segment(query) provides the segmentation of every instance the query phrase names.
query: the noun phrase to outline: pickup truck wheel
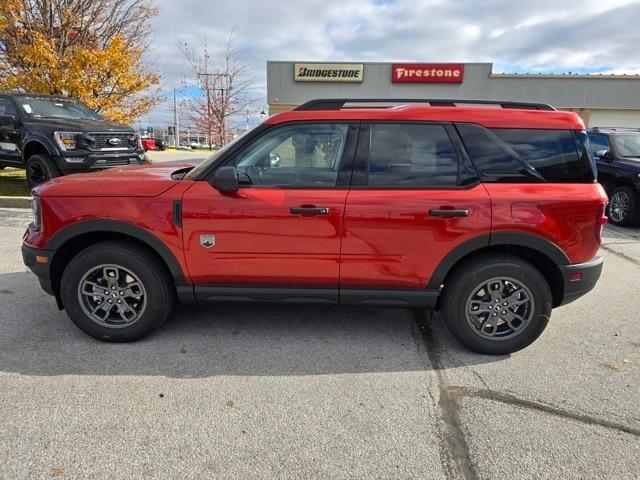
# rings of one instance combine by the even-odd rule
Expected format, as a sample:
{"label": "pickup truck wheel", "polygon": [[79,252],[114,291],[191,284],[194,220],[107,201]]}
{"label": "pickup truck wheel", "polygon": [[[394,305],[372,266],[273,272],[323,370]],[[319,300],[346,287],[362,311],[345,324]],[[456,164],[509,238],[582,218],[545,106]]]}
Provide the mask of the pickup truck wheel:
{"label": "pickup truck wheel", "polygon": [[64,271],[61,281],[61,296],[62,302],[69,316],[78,327],[87,334],[104,341],[121,342],[134,341],[146,336],[161,325],[166,320],[171,310],[174,298],[171,288],[171,281],[168,274],[158,260],[143,247],[125,242],[110,241],[96,244],[82,251],[73,258]]}
{"label": "pickup truck wheel", "polygon": [[612,224],[622,226],[628,226],[634,224],[637,219],[637,208],[635,195],[632,189],[625,186],[614,188],[610,196],[610,202],[608,208],[608,214],[609,220]]}
{"label": "pickup truck wheel", "polygon": [[540,336],[548,323],[552,307],[552,296],[548,283],[539,271],[531,264],[515,256],[503,254],[489,254],[466,262],[455,270],[446,281],[441,304],[446,324],[453,336],[464,345],[474,351],[487,354],[506,354],[515,352],[527,346]]}
{"label": "pickup truck wheel", "polygon": [[42,155],[34,155],[29,158],[26,163],[26,177],[29,188],[32,188],[45,182],[53,178],[61,176],[62,172],[58,168],[53,159],[46,155]]}

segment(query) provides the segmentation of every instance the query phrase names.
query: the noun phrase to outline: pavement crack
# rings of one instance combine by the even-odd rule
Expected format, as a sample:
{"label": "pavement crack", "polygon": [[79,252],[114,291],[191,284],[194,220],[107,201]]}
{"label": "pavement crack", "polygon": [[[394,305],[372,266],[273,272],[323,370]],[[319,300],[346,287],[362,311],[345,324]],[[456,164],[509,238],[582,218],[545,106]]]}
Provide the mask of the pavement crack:
{"label": "pavement crack", "polygon": [[438,384],[439,394],[439,399],[437,403],[440,413],[440,459],[445,475],[448,479],[455,479],[462,478],[466,480],[476,480],[478,476],[472,463],[470,453],[462,427],[459,414],[460,410],[460,397],[452,393],[448,378],[442,366],[442,350],[432,331],[430,314],[422,310],[413,310],[412,314],[419,329],[414,336],[419,347],[422,339],[430,365],[435,372]]}
{"label": "pavement crack", "polygon": [[628,261],[636,265],[640,265],[640,261],[625,254],[617,251],[613,249],[606,245],[601,245],[601,248],[614,255],[620,258]]}
{"label": "pavement crack", "polygon": [[511,394],[490,390],[478,389],[462,386],[448,386],[450,396],[459,398],[468,397],[481,398],[527,409],[538,411],[587,424],[604,427],[619,431],[640,437],[640,429],[616,422],[598,418],[582,413],[575,412],[562,408],[536,401],[521,398]]}

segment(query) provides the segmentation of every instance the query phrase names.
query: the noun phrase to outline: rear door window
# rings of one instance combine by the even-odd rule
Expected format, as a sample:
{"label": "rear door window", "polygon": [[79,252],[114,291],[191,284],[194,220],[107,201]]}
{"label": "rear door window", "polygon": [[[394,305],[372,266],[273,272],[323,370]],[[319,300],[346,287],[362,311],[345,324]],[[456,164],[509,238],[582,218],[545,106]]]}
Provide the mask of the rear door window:
{"label": "rear door window", "polygon": [[382,123],[371,125],[368,183],[370,187],[394,188],[438,188],[455,187],[458,183],[458,155],[444,126],[435,124],[398,124]]}

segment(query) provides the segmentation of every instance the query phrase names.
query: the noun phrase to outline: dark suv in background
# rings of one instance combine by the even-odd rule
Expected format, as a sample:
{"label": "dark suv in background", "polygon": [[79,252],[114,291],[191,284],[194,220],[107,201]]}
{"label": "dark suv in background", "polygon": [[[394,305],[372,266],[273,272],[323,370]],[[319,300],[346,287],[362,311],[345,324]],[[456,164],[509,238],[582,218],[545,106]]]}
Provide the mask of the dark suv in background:
{"label": "dark suv in background", "polygon": [[79,101],[69,98],[32,94],[0,93],[0,168],[9,167],[26,168],[29,186],[33,187],[55,177],[70,173],[103,169],[115,166],[148,163],[138,136],[131,127],[107,120]]}
{"label": "dark suv in background", "polygon": [[608,210],[609,221],[614,225],[630,226],[638,223],[640,213],[638,209],[640,205],[640,129],[618,128],[591,128],[588,133],[593,154],[596,159],[598,172],[598,180],[604,187],[610,199]]}

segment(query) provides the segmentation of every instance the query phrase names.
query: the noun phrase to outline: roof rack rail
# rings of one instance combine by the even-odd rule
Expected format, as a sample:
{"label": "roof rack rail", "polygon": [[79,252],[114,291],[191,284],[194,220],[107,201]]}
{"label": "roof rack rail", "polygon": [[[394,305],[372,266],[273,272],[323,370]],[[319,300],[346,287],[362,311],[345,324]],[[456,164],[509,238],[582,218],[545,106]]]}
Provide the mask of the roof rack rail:
{"label": "roof rack rail", "polygon": [[597,131],[603,130],[620,131],[640,131],[640,128],[634,127],[592,127],[588,129],[590,130]]}
{"label": "roof rack rail", "polygon": [[[496,100],[439,99],[393,99],[371,98],[344,98],[342,99],[317,99],[309,101],[295,108],[296,111],[327,110],[338,110],[343,109],[345,104],[350,103],[385,103],[398,104],[421,103],[427,103],[433,106],[441,106],[450,107],[460,104],[496,105],[503,108],[516,109],[529,109],[555,111],[556,109],[548,104],[540,103],[519,102]],[[354,107],[357,108],[368,108],[366,107]]]}

